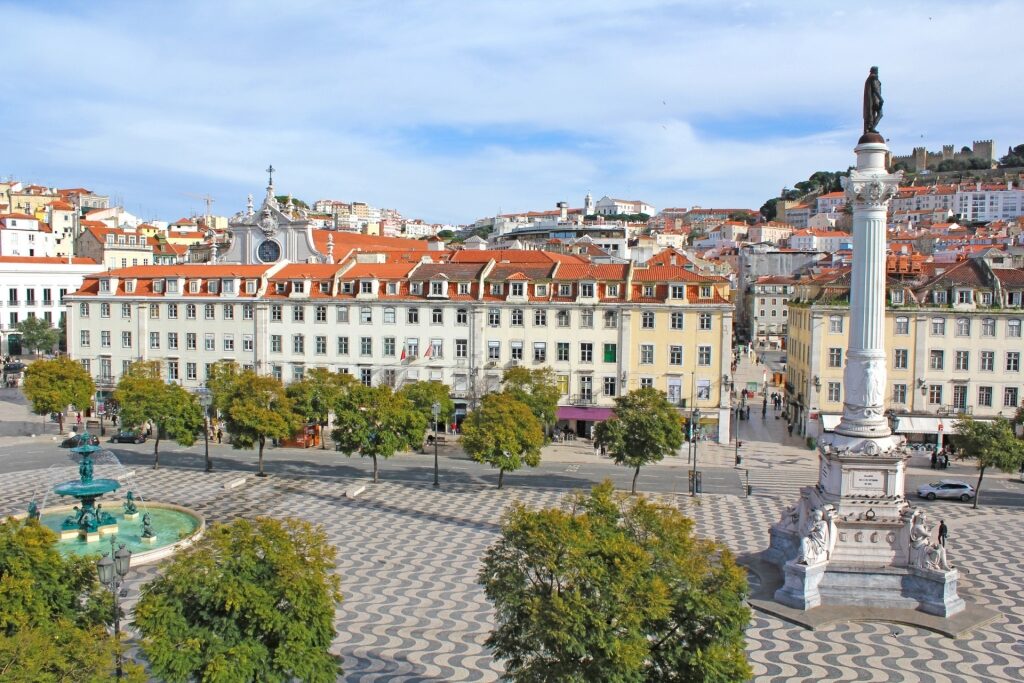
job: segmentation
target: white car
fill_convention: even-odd
[[[958,499],[965,502],[970,500],[975,497],[975,490],[971,485],[965,482],[956,480],[942,480],[942,481],[923,485],[919,487],[917,493],[919,497],[934,500],[937,498]]]

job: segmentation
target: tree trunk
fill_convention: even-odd
[[[975,495],[973,503],[973,509],[977,509],[980,493],[982,481],[986,467],[987,466],[982,465],[979,472],[979,476],[978,481],[976,486]]]
[[[640,465],[636,465],[634,476],[632,482],[631,494],[636,495],[636,485],[639,473],[640,473]]]
[[[264,449],[266,440],[264,436],[260,435],[259,439],[258,462],[258,470],[256,476],[261,477],[265,477],[266,475],[264,471],[263,463]]]
[[[321,443],[321,449],[326,451],[326,441],[325,437],[326,433],[326,428],[330,422],[327,421],[322,421],[320,425],[320,432],[319,436]]]
[[[500,490],[503,486],[503,482],[504,468],[500,468],[499,471],[499,475],[498,484],[497,488]]]
[[[58,412],[58,420],[59,430],[62,435],[63,433],[63,412]]]
[[[156,435],[154,446],[154,464],[153,469],[158,469],[159,465],[159,450],[160,434],[158,429]]]
[[[373,453],[372,457],[373,467],[373,483],[378,483],[379,479],[378,460],[377,455]]]

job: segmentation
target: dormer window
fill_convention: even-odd
[[[981,305],[986,306],[992,306],[992,292],[982,292],[980,295]]]
[[[712,294],[712,287],[709,285],[702,285],[699,290],[699,294],[700,298],[711,298]]]
[[[514,297],[520,297],[524,296],[525,286],[524,288],[524,283],[519,282],[515,282],[510,284],[510,295]]]
[[[287,284],[283,282],[275,282],[275,294],[285,294],[287,289]]]
[[[200,292],[200,281],[196,280],[189,281],[189,293],[196,294]]]
[[[535,295],[539,297],[546,297],[548,294],[548,284],[538,284],[534,286],[535,291]]]
[[[257,290],[257,280],[246,280],[246,294],[256,294]]]
[[[102,293],[110,293],[111,289],[109,280],[103,279],[105,280],[100,280],[100,287],[99,291]]]
[[[572,284],[559,284],[559,296],[567,297],[572,295]]]
[[[349,294],[353,293],[353,283],[349,281],[342,283],[342,293]]]
[[[112,234],[107,234],[106,237],[106,244],[109,245],[113,245],[115,240],[115,236]]]
[[[969,304],[973,303],[973,292],[970,290],[957,290],[957,304]]]
[[[685,285],[670,285],[670,297],[674,299],[685,299]]]
[[[944,290],[936,290],[932,292],[933,296],[933,303],[943,305],[948,302],[947,292]]]
[[[164,280],[154,280],[152,284],[152,288],[154,293],[162,293],[164,290]]]
[[[222,289],[225,294],[234,294],[235,290],[235,281],[230,279],[223,281],[222,285]]]
[[[594,283],[580,283],[580,296],[584,298],[594,298],[594,290],[595,288]]]
[[[619,297],[619,285],[616,283],[611,283],[606,286],[607,292],[607,296],[612,297]]]
[[[423,291],[423,282],[411,282],[410,285],[410,293],[414,295],[422,295]]]
[[[890,292],[890,300],[892,304],[898,305],[902,305],[904,302],[904,291],[901,289],[895,289]]]
[[[331,283],[327,281],[322,281],[318,283],[319,292],[322,294],[329,294],[331,287]]]
[[[458,293],[461,295],[469,295],[471,291],[471,283],[467,282],[459,282],[458,285]]]
[[[399,282],[388,282],[386,289],[388,295],[394,296],[398,294],[399,288]]]
[[[208,293],[213,294],[217,294],[219,290],[219,280],[210,280],[208,283]]]
[[[655,287],[652,285],[643,285],[643,296],[648,298],[655,297]]]
[[[178,280],[173,279],[167,281],[167,292],[173,294],[177,294],[179,290]]]
[[[492,283],[490,286],[490,291],[491,295],[496,296],[500,296],[503,292],[503,285],[500,283]]]
[[[128,239],[128,245],[133,246],[135,246],[135,236],[129,236]]]
[[[445,291],[445,283],[442,281],[430,281],[430,294],[433,296],[444,296],[446,292]]]
[[[135,280],[125,280],[125,293],[135,293],[135,284],[136,284]]]
[[[301,294],[305,293],[305,286],[303,281],[294,281],[291,283],[292,293],[295,294]]]
[[[118,245],[124,245],[127,238],[123,235],[119,235],[117,241]]]
[[[360,294],[373,294],[373,282],[370,280],[361,280],[360,283]]]

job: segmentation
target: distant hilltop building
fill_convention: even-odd
[[[989,168],[994,167],[996,163],[995,144],[993,140],[973,141],[971,148],[964,147],[958,152],[954,151],[954,145],[943,145],[941,152],[930,152],[924,147],[915,147],[910,155],[892,157],[892,166],[902,164],[905,168],[912,172],[920,173],[928,170],[947,160],[959,160],[980,159],[986,161]]]

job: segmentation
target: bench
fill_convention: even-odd
[[[442,434],[438,434],[436,438],[436,443],[440,446],[447,445],[446,436]],[[426,443],[427,447],[433,446],[435,442],[435,438],[432,434],[427,436]]]
[[[227,481],[223,485],[223,489],[233,489],[241,486],[245,484],[247,480],[247,477],[241,477]]]
[[[354,485],[344,490],[344,496],[350,499],[354,499],[366,490],[366,485]]]

